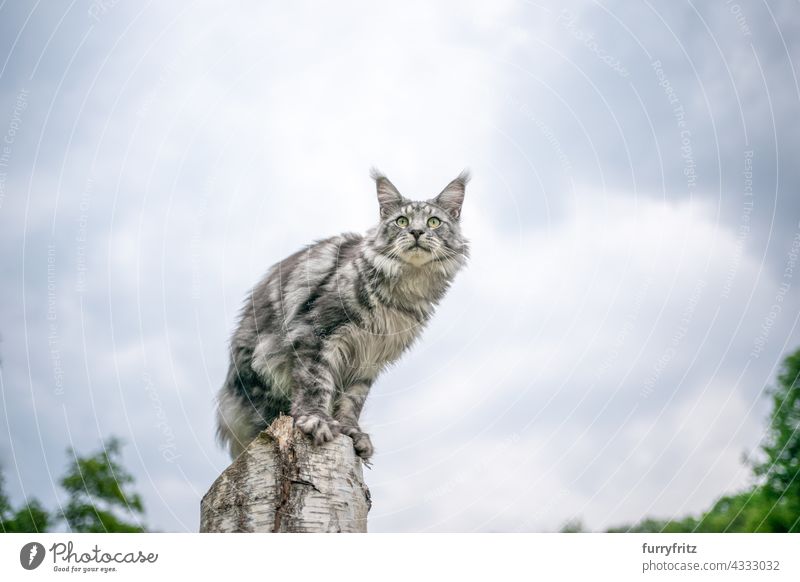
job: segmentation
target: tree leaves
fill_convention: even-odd
[[[121,442],[113,437],[105,441],[102,450],[89,457],[78,457],[72,449],[67,453],[73,457],[67,473],[61,480],[61,485],[70,496],[62,516],[74,532],[138,532],[145,531],[140,522],[144,512],[143,503],[139,495],[127,490],[134,482],[134,477],[120,464],[121,450]],[[125,514],[136,523],[129,523],[118,517],[118,513]]]
[[[12,507],[4,491],[2,474],[0,474],[0,532],[42,532],[50,530],[62,520],[72,532],[117,533],[136,533],[146,531],[143,524],[144,508],[141,496],[130,490],[136,480],[121,464],[121,441],[113,437],[105,441],[101,449],[92,455],[81,457],[72,450],[67,450],[70,460],[67,471],[60,481],[61,486],[68,495],[68,500],[61,513],[48,513],[35,498],[15,511]]]
[[[636,524],[617,527],[607,530],[613,532],[777,532],[800,532],[800,349],[785,359],[776,385],[766,393],[773,403],[766,436],[760,448],[761,452],[760,459],[748,461],[753,471],[753,484],[751,488],[737,494],[721,497],[712,508],[697,518],[689,517],[679,520],[645,519]]]

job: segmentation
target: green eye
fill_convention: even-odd
[[[408,218],[404,216],[401,216],[396,219],[396,223],[398,227],[404,228],[408,226],[409,222]]]
[[[441,220],[437,217],[433,216],[428,219],[427,224],[428,227],[434,229],[440,226],[441,224]]]

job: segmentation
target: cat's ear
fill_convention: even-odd
[[[457,220],[459,219],[464,198],[466,185],[470,178],[469,172],[465,170],[456,178],[448,184],[445,188],[433,201],[433,202],[447,211],[453,219]]]
[[[380,213],[381,217],[386,217],[393,209],[406,201],[389,179],[378,170],[372,167],[371,173],[371,177],[375,180],[376,184],[377,195],[380,207]]]

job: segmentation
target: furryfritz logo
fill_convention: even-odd
[[[44,559],[46,554],[44,546],[37,542],[30,542],[23,546],[20,552],[20,562],[23,568],[27,570],[33,570],[40,566]]]

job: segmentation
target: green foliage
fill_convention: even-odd
[[[46,532],[63,519],[72,532],[114,532],[133,533],[146,531],[141,524],[144,508],[141,496],[129,490],[134,483],[134,478],[121,464],[121,441],[111,437],[104,444],[102,450],[88,456],[80,457],[73,450],[67,451],[71,459],[67,472],[59,482],[68,495],[68,501],[60,514],[50,514],[34,499],[14,511],[3,489],[3,477],[0,472],[0,532]]]
[[[623,533],[627,532],[634,533],[680,533],[694,531],[698,521],[690,516],[682,520],[676,521],[660,520],[651,518],[647,518],[636,524],[609,528],[607,531],[611,533]]]
[[[104,442],[104,448],[91,456],[81,457],[70,451],[73,458],[67,473],[61,480],[61,485],[69,495],[69,500],[64,509],[63,516],[73,532],[119,532],[132,533],[145,531],[143,527],[137,523],[130,523],[119,517],[120,513],[127,514],[140,524],[144,511],[143,504],[139,495],[128,490],[134,482],[134,477],[120,464],[121,450],[121,442],[113,437]]]
[[[38,501],[34,499],[30,500],[27,505],[23,506],[16,510],[13,509],[5,493],[3,476],[0,473],[0,530],[4,533],[46,532],[51,523],[51,516],[47,511],[43,509]]]
[[[37,500],[33,499],[25,506],[20,508],[6,519],[5,515],[0,521],[0,527],[4,533],[21,533],[34,532],[38,533],[48,531],[51,525],[51,516],[40,504]]]
[[[769,507],[763,518],[770,531],[791,532],[800,532],[800,350],[785,359],[777,384],[769,393],[772,403],[772,410],[768,436],[761,449],[765,458],[754,466],[754,472],[763,482],[761,494]]]
[[[767,391],[773,405],[767,435],[761,446],[761,459],[752,464],[754,485],[746,491],[720,498],[711,509],[696,518],[688,517],[681,520],[660,520],[648,518],[636,524],[610,528],[608,532],[657,532],[672,533],[695,532],[800,532],[800,349],[785,359],[775,387]]]
[[[11,510],[11,506],[4,489],[4,478],[1,472],[0,475],[0,519],[4,519],[8,514]]]
[[[582,533],[586,531],[584,528],[583,521],[579,518],[576,518],[569,520],[563,525],[559,531],[561,533]]]

